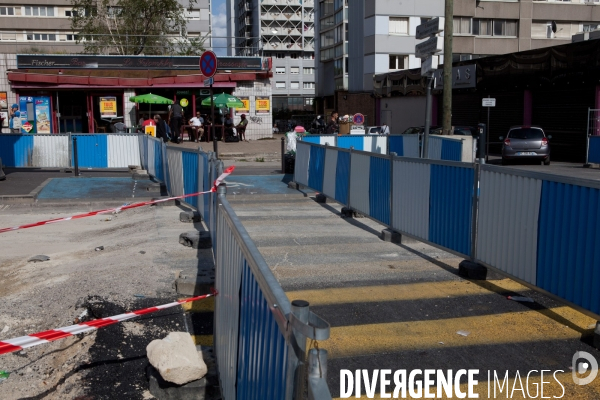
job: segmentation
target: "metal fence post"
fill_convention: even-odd
[[[292,347],[297,358],[294,374],[294,393],[293,398],[296,400],[304,399],[305,364],[306,366],[306,336],[292,328]],[[291,310],[300,321],[307,324],[309,319],[309,302],[302,300],[294,300],[291,304]]]
[[[471,242],[471,260],[473,263],[477,263],[477,246],[478,240],[477,233],[478,205],[479,193],[480,171],[480,163],[474,163],[474,178],[473,189],[472,212]]]
[[[350,196],[351,190],[351,182],[352,184],[351,177],[352,155],[352,151],[354,150],[354,146],[350,146],[349,153],[350,151],[348,170],[349,177],[348,175],[348,185],[347,204],[347,208],[351,208],[350,202],[351,194]]]
[[[585,160],[585,164],[583,165],[588,166],[589,164],[589,152],[590,132],[590,126],[591,112],[591,108],[588,108],[588,118],[587,122],[586,139],[586,147]]]
[[[390,216],[389,225],[393,230],[393,207],[394,201],[393,203],[394,194],[393,196],[394,190],[394,177],[393,170],[394,170],[393,166],[394,156],[395,158],[398,154],[394,152],[390,152],[389,157],[388,155],[390,162]]]
[[[75,176],[80,176],[78,163],[78,159],[77,140],[77,136],[73,137],[73,146],[74,166],[74,172]]]

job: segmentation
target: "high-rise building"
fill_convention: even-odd
[[[272,57],[274,74],[272,81],[272,107],[274,119],[288,119],[295,114],[312,113],[315,90],[314,0],[228,0],[227,7],[228,34],[235,37],[235,41],[231,40],[229,55]]]

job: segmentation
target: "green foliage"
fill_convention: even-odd
[[[184,8],[175,0],[72,0],[74,14],[71,18],[72,28],[77,35],[77,43],[83,45],[86,54],[148,55],[167,55],[171,54],[190,55],[196,55],[204,51],[203,45],[206,38],[197,37],[193,38],[189,37],[186,29],[187,21]],[[189,8],[193,7],[197,0],[189,0]]]

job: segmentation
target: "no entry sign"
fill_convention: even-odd
[[[217,71],[217,67],[218,63],[216,54],[212,51],[205,51],[200,58],[200,69],[203,75],[209,78],[213,77]]]

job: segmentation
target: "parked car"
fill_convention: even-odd
[[[531,159],[540,161],[545,165],[550,165],[550,147],[549,140],[552,136],[546,136],[542,128],[533,126],[516,126],[510,128],[506,138],[501,136],[499,140],[503,140],[502,151],[502,164],[505,165],[513,160],[522,159]]]
[[[400,134],[424,134],[424,126],[419,126],[421,127],[412,127],[408,128],[403,132]],[[430,133],[433,133],[434,130],[440,128],[437,126],[431,126],[430,129]]]

